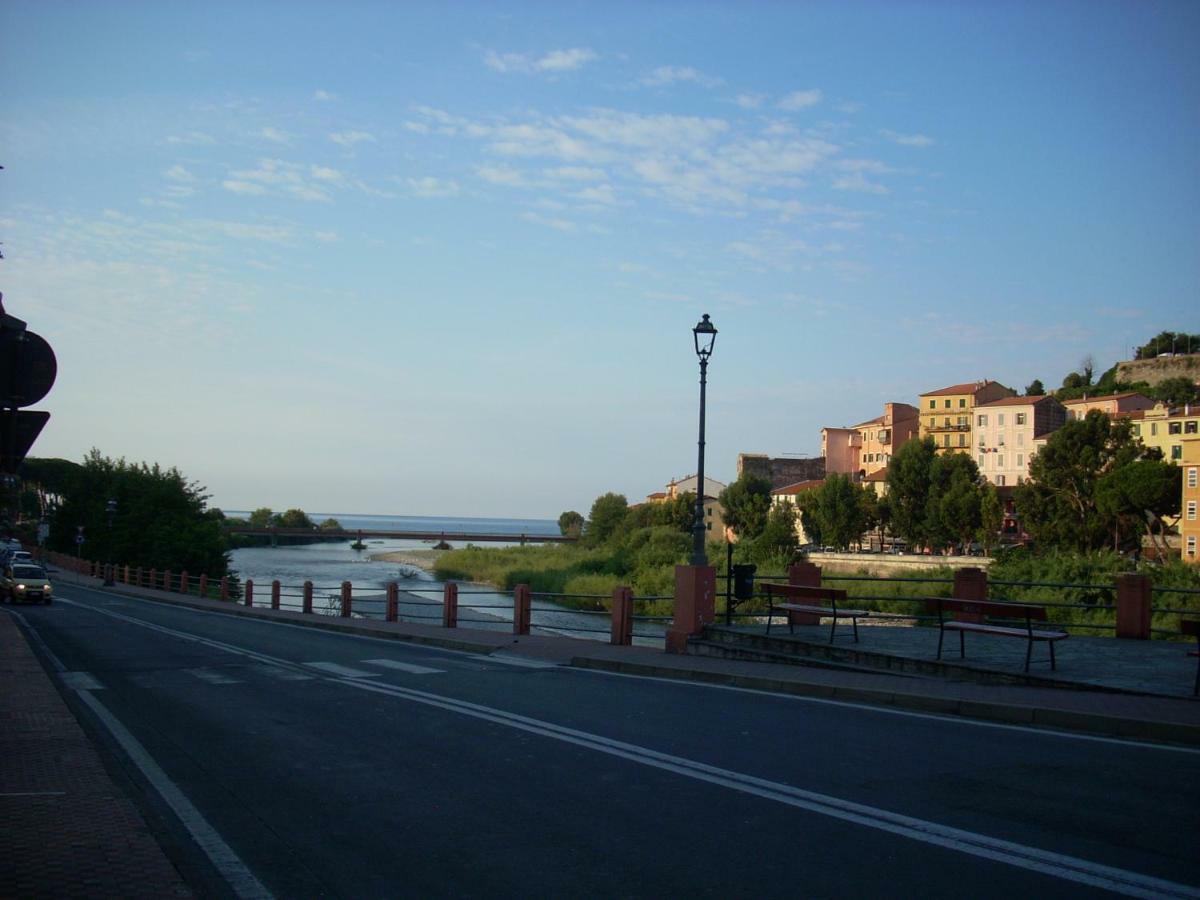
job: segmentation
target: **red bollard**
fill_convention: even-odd
[[[341,598],[340,617],[351,617],[352,595],[352,585],[350,581],[343,581],[341,587]]]
[[[247,579],[245,583],[244,598],[245,606],[249,607],[253,607],[254,583],[252,579]]]
[[[522,584],[515,587],[514,594],[513,634],[526,635],[530,634],[531,612],[531,590],[529,585]]]
[[[199,595],[206,600],[208,597],[208,578],[207,574],[201,574],[199,581]],[[140,580],[140,569],[139,571],[139,582]]]
[[[271,608],[274,610],[280,610],[281,586],[279,580],[273,580],[271,587]]]
[[[229,601],[229,581],[228,577],[222,577],[220,581],[220,590],[219,599],[224,602]]]
[[[180,579],[179,592],[186,595],[190,593],[189,575],[185,569],[180,575]]]
[[[162,590],[169,592],[172,590],[172,577],[169,569],[164,571]]]
[[[385,620],[389,622],[396,622],[398,619],[398,586],[396,582],[392,582],[387,584],[387,603]]]
[[[456,628],[458,617],[458,585],[455,583],[446,583],[444,586],[443,603],[443,627],[450,628]]]
[[[304,581],[303,586],[302,613],[311,614],[313,611],[313,585],[311,581]]]
[[[129,565],[125,565],[123,569],[123,583],[127,585],[130,583],[130,569]]]
[[[155,568],[151,568],[149,574],[149,588],[154,589],[157,584],[157,571]]]
[[[619,586],[613,589],[611,613],[612,618],[610,644],[628,646],[632,645],[633,623],[633,611],[632,592],[631,588],[624,586]]]

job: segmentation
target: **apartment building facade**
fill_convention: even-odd
[[[1187,405],[1181,408],[1172,409],[1161,403],[1157,403],[1150,409],[1131,414],[1134,432],[1148,448],[1156,448],[1161,451],[1164,460],[1177,464],[1182,464],[1185,441],[1200,436],[1200,405]]]
[[[896,451],[919,433],[920,416],[918,410],[909,404],[889,402],[884,405],[884,414],[853,426],[840,428],[830,427],[822,428],[822,449],[826,462],[826,472],[850,475],[855,481],[860,481],[879,471],[886,469]]]
[[[1029,468],[1032,458],[1048,436],[1067,422],[1067,411],[1064,405],[1051,396],[1027,397],[1005,398],[976,406],[974,416],[975,453],[979,470],[987,480],[998,487],[1019,485],[1029,477]]]
[[[1181,539],[1181,555],[1184,562],[1200,565],[1200,437],[1192,436],[1181,441],[1182,450],[1179,462],[1183,469],[1182,501],[1179,528]]]
[[[1153,408],[1155,404],[1154,400],[1138,392],[1125,392],[1125,393],[1096,397],[1085,397],[1062,401],[1067,410],[1068,419],[1083,419],[1089,411],[1098,410],[1111,417],[1126,415]]]
[[[920,394],[919,410],[919,434],[920,438],[933,437],[939,453],[952,452],[970,453],[977,442],[973,441],[974,411],[977,406],[1014,396],[1016,391],[997,382],[986,380],[956,385]]]

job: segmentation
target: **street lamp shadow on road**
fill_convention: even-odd
[[[696,502],[693,526],[693,547],[690,565],[676,566],[675,607],[672,627],[667,633],[666,650],[673,653],[686,653],[687,637],[700,631],[704,624],[714,620],[716,575],[715,568],[709,565],[705,551],[706,527],[704,511],[705,485],[704,464],[707,367],[714,348],[717,331],[708,314],[704,314],[701,320],[693,329],[694,345],[700,368],[700,398]]]

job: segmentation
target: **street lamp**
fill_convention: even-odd
[[[700,362],[700,401],[696,508],[693,529],[693,551],[691,563],[694,566],[708,566],[705,550],[704,485],[706,375],[708,361],[714,347],[717,330],[711,322],[708,314],[704,314],[701,321],[693,328],[695,350]]]
[[[104,575],[103,586],[114,586],[113,569],[115,564],[113,542],[113,531],[114,519],[117,509],[117,501],[114,499],[109,499],[106,504],[105,510],[107,518],[108,532],[108,545],[109,564],[106,566]]]

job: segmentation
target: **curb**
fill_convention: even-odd
[[[1200,726],[1111,716],[1067,710],[966,699],[934,697],[926,695],[866,688],[833,686],[759,676],[690,670],[640,663],[575,656],[571,662],[572,667],[687,681],[694,681],[762,691],[904,709],[1008,724],[1032,726],[1104,736],[1200,747]]]

